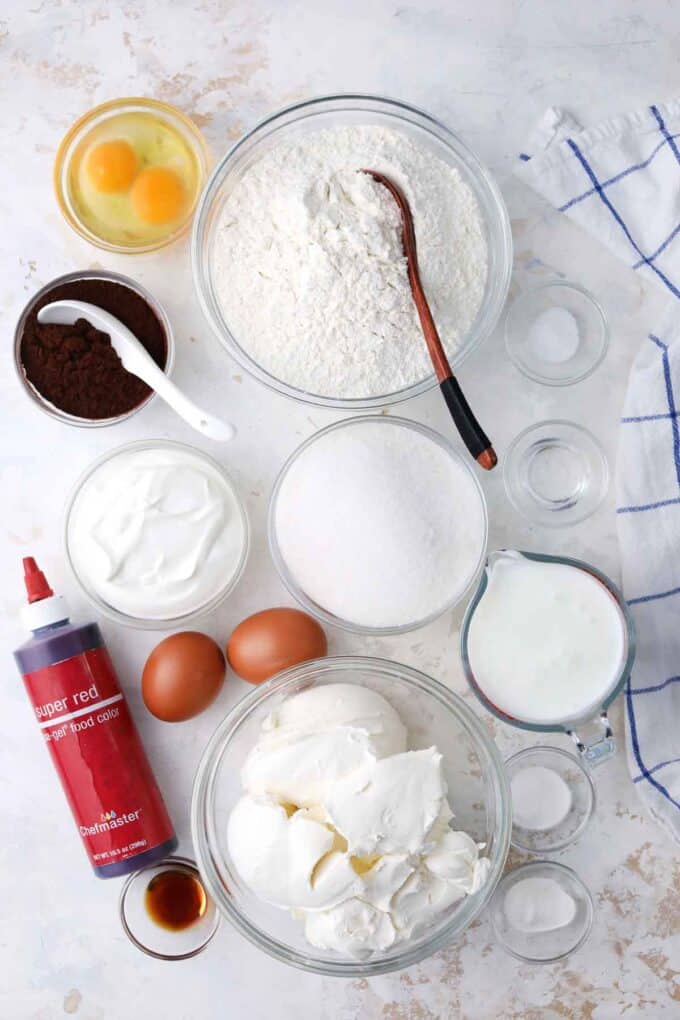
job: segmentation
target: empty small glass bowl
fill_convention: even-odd
[[[577,424],[563,420],[552,420],[539,423],[528,428],[517,436],[506,452],[503,468],[503,475],[506,492],[515,509],[532,523],[546,527],[568,526],[583,521],[597,510],[606,495],[609,482],[609,470],[606,456],[600,444],[588,430]]]
[[[602,308],[590,292],[572,283],[555,281],[533,288],[520,294],[508,310],[505,322],[506,348],[511,359],[522,373],[533,380],[547,385],[558,386],[568,385],[581,381],[593,372],[605,356],[609,337],[609,328]]]
[[[157,959],[168,960],[179,960],[191,958],[201,952],[216,934],[220,923],[220,916],[212,899],[205,894],[205,908],[200,917],[186,928],[179,930],[169,930],[156,923],[149,914],[146,907],[146,892],[154,878],[169,871],[182,871],[187,873],[204,889],[196,864],[188,858],[172,856],[157,864],[150,865],[130,875],[122,889],[119,904],[119,915],[124,932],[137,949]]]
[[[591,931],[594,912],[593,900],[589,891],[577,874],[565,865],[549,861],[535,861],[523,865],[505,874],[495,891],[490,907],[490,918],[495,937],[504,950],[521,961],[536,964],[553,963],[567,957],[583,945]],[[511,889],[520,882],[531,878],[552,879],[575,902],[575,914],[569,924],[546,931],[526,932],[512,925],[506,913],[506,898]]]
[[[521,773],[530,768],[541,768],[548,769],[557,774],[569,790],[571,801],[568,811],[557,823],[547,828],[533,828],[520,824],[520,813],[513,808],[513,823],[511,843],[518,850],[534,854],[555,853],[567,847],[580,838],[592,817],[596,801],[595,787],[588,772],[580,760],[566,750],[548,746],[534,746],[520,751],[507,759],[505,766],[512,793],[513,781]]]

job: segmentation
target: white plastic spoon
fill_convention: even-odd
[[[114,316],[95,305],[77,300],[61,300],[46,305],[38,311],[38,321],[47,324],[73,325],[78,318],[84,318],[96,328],[108,334],[112,345],[126,370],[145,382],[189,424],[200,433],[212,440],[226,442],[235,437],[236,429],[232,424],[224,422],[195,405],[164,373],[130,330]]]

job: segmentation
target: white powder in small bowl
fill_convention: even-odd
[[[571,924],[576,915],[577,905],[572,896],[554,879],[547,877],[529,877],[521,880],[512,885],[505,896],[504,909],[506,920],[515,930],[528,934],[535,934],[553,931]]]
[[[273,510],[273,525],[279,552],[296,586],[314,603],[341,621],[367,628],[413,627],[444,611],[464,594],[481,565],[486,539],[486,515],[483,494],[470,470],[429,435],[390,419],[353,420],[319,435],[292,461],[281,481]]]
[[[531,831],[544,831],[556,827],[567,817],[572,805],[572,794],[565,780],[555,770],[542,766],[529,766],[516,773],[511,780],[511,790],[514,824]]]

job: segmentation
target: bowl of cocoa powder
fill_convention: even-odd
[[[82,427],[106,426],[123,421],[148,404],[156,394],[146,383],[125,370],[106,333],[96,329],[84,317],[70,326],[38,323],[37,312],[46,304],[68,298],[87,302],[98,306],[116,317],[129,328],[167,375],[171,372],[174,360],[174,345],[170,323],[162,307],[143,287],[125,276],[110,272],[93,270],[68,274],[53,280],[32,297],[20,316],[15,335],[15,362],[20,380],[29,396],[43,411],[62,422]]]

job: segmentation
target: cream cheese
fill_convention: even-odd
[[[335,683],[310,687],[283,701],[281,705],[271,713],[263,727],[266,732],[275,730],[279,733],[318,733],[346,726],[366,733],[376,757],[383,757],[405,751],[407,747],[407,731],[398,714],[385,698],[370,688],[352,684]]]
[[[144,448],[124,448],[98,465],[85,479],[73,501],[67,525],[67,545],[74,569],[84,586],[119,613],[147,620],[167,620],[199,611],[229,586],[242,564],[247,537],[245,519],[232,485],[211,461],[187,446],[161,444]]]
[[[428,836],[439,815],[446,793],[441,754],[434,748],[406,752],[379,760],[375,759],[335,784],[324,805],[332,825],[347,838],[350,851],[359,855],[394,853],[419,853],[427,843]]]
[[[244,882],[263,900],[279,907],[318,909],[330,907],[353,895],[360,887],[360,881],[347,855],[335,850],[336,837],[332,830],[307,815],[302,809],[289,817],[284,807],[273,802],[257,801],[245,795],[236,805],[230,815],[228,829],[228,847],[235,865]]]
[[[247,756],[240,776],[246,792],[231,811],[226,832],[229,854],[240,879],[263,901],[290,910],[293,917],[304,922],[306,939],[317,948],[361,958],[385,951],[435,920],[445,909],[484,886],[490,864],[470,835],[450,828],[452,816],[438,748],[407,751],[407,732],[394,708],[379,693],[355,684],[330,684],[305,690],[284,701],[265,721],[260,739]]]
[[[334,951],[360,959],[368,957],[374,952],[387,950],[397,941],[397,933],[390,915],[378,909],[364,900],[352,898],[327,911],[308,913],[305,919],[305,934],[308,941],[317,948]]]

